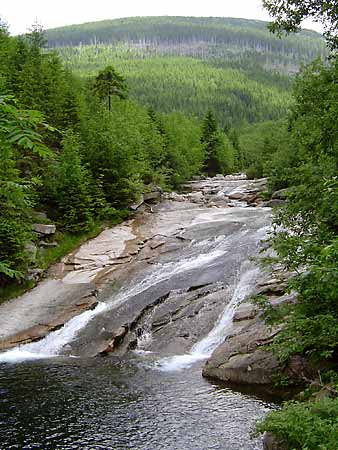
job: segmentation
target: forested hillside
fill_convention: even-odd
[[[316,32],[304,31],[299,37],[291,36],[286,39],[280,40],[268,32],[266,22],[241,19],[223,18],[168,17],[135,17],[82,24],[69,26],[48,30],[47,37],[50,47],[127,43],[132,48],[143,48],[146,52],[159,55],[167,54],[198,57],[202,59],[221,58],[239,59],[239,55],[248,51],[273,57],[277,60],[282,58],[298,64],[300,60],[309,60],[324,52],[325,43]]]
[[[56,47],[67,67],[83,77],[93,74],[108,64],[113,64],[125,76],[130,87],[130,94],[144,105],[163,112],[180,111],[202,117],[207,107],[212,107],[218,119],[226,129],[243,124],[280,118],[285,114],[290,102],[290,76],[298,71],[300,65],[318,57],[324,58],[326,54],[324,41],[319,34],[309,31],[281,40],[269,33],[266,22],[237,19],[172,17],[122,19],[69,26],[47,31],[49,47]]]
[[[0,25],[0,133],[0,287],[7,287],[14,280],[25,280],[29,270],[37,266],[44,268],[83,238],[99,229],[104,221],[118,221],[128,213],[125,209],[154,185],[169,189],[176,187],[185,180],[202,171],[212,175],[217,171],[226,172],[233,170],[236,164],[235,151],[230,141],[220,129],[210,110],[203,123],[177,112],[166,115],[145,108],[128,97],[129,86],[114,67],[109,66],[85,80],[79,80],[64,68],[56,53],[43,50],[44,38],[42,30],[37,27],[24,37],[11,37],[5,25]],[[44,243],[46,248],[36,250],[37,234],[33,232],[33,224],[41,220],[48,225],[51,221],[58,226],[57,243]],[[206,127],[212,131],[206,135],[203,131]]]

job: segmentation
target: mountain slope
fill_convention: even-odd
[[[290,75],[296,73],[302,63],[306,63],[318,56],[325,57],[326,53],[323,39],[318,33],[307,31],[281,40],[269,33],[266,22],[238,19],[179,17],[144,17],[111,20],[64,27],[46,31],[46,35],[50,47],[56,48],[69,68],[82,76],[92,76],[105,65],[112,64],[126,77],[133,96],[144,104],[166,112],[177,110],[202,116],[208,107],[213,107],[224,126],[231,126],[246,122],[252,122],[278,118],[285,114],[290,100]]]

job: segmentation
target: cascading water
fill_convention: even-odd
[[[184,369],[189,367],[197,361],[205,360],[210,357],[215,348],[225,339],[231,329],[232,321],[236,308],[250,293],[256,281],[260,270],[249,262],[245,262],[241,269],[241,273],[234,289],[232,297],[219,320],[209,334],[193,346],[189,354],[179,355],[171,357],[163,358],[156,362],[155,366],[162,371],[175,371]]]
[[[169,243],[162,246],[163,252],[147,247],[131,263],[127,262],[121,289],[112,296],[101,297],[95,309],[82,313],[40,341],[28,344],[0,353],[0,422],[6,426],[0,427],[0,448],[89,449],[93,448],[185,450],[205,449],[260,450],[261,440],[250,440],[253,423],[263,416],[273,405],[203,379],[198,362],[207,358],[218,344],[230,333],[235,308],[250,292],[260,272],[248,260],[257,253],[260,240],[265,237],[270,221],[270,211],[263,208],[209,207],[204,203],[197,205],[172,202],[147,216],[144,235],[140,232],[143,243],[149,235],[168,235]],[[54,358],[59,355],[90,356],[91,349],[97,350],[102,343],[100,333],[104,328],[109,344],[113,332],[126,323],[131,326],[120,344],[121,352],[118,357],[92,358]],[[242,184],[242,180],[228,182],[223,178],[224,193]],[[138,355],[122,353],[135,346],[135,336],[138,341]],[[218,179],[202,181],[213,189]],[[30,361],[26,364],[15,364],[22,361]],[[188,368],[183,374],[179,369]]]
[[[22,345],[18,347],[0,354],[0,363],[12,363],[32,359],[40,359],[58,356],[62,351],[93,318],[110,310],[117,307],[134,296],[140,294],[174,276],[210,263],[214,260],[223,255],[228,248],[231,241],[228,237],[227,239],[217,240],[213,243],[215,246],[209,253],[202,253],[193,257],[185,258],[178,262],[171,262],[164,264],[157,264],[150,273],[145,276],[133,286],[123,290],[112,301],[105,303],[103,302],[98,304],[95,309],[83,313],[73,318],[60,329],[51,333],[45,338],[38,342]],[[148,334],[148,340],[152,337]]]

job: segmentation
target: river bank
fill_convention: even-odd
[[[213,415],[208,409],[223,410],[222,431],[216,426],[213,446],[207,447],[202,434],[190,423],[197,443],[183,447],[189,449],[206,448],[261,449],[261,440],[250,440],[249,433],[255,421],[274,406],[256,397],[238,393],[229,388],[217,392],[215,382],[201,381],[201,370],[204,363],[231,332],[238,305],[249,296],[262,277],[261,271],[250,259],[258,253],[270,227],[271,211],[259,197],[259,192],[264,190],[265,180],[250,181],[237,177],[217,177],[213,179],[197,180],[185,185],[185,193],[168,195],[161,203],[138,213],[133,219],[104,232],[78,249],[50,271],[49,278],[24,297],[4,305],[0,315],[3,323],[1,341],[4,352],[0,354],[0,364],[3,371],[20,366],[19,374],[46,372],[54,372],[57,385],[74,389],[64,378],[65,371],[77,380],[84,364],[89,364],[91,373],[115,371],[121,383],[128,383],[127,390],[139,406],[143,403],[138,394],[137,382],[147,386],[144,376],[138,377],[144,370],[154,387],[148,389],[158,398],[161,392],[158,382],[162,383],[168,395],[174,397],[173,408],[168,415],[168,424],[175,424],[174,409],[186,425],[192,417],[180,403],[184,400],[193,405],[199,388],[204,392],[215,389],[215,397],[203,394],[206,410],[205,423],[210,429]],[[125,438],[107,429],[103,433],[109,442],[114,442],[114,448],[148,448],[147,433],[154,424],[146,410],[139,418],[146,432],[138,444],[132,437],[129,446],[125,444]],[[159,448],[181,448],[184,441],[183,429],[179,426],[176,445],[166,431],[166,440]],[[103,413],[106,394],[98,396],[98,406],[94,408],[99,418]],[[186,394],[178,398],[179,386],[184,378],[191,379],[192,387],[185,385]],[[81,448],[91,448],[86,436],[82,434]],[[241,416],[247,423],[239,423],[238,415],[233,415],[234,408],[239,408]],[[223,403],[224,397],[220,392],[229,392],[230,403]],[[91,382],[87,389],[97,396],[96,388]],[[62,448],[68,448],[63,438],[59,438]],[[100,385],[105,392],[107,378]],[[156,408],[165,408],[161,399]],[[124,415],[132,414],[126,405]],[[13,378],[20,384],[21,375]],[[82,397],[74,402],[82,405]],[[95,420],[92,416],[88,420],[94,425]],[[226,434],[227,426],[234,430]],[[72,432],[70,442],[75,443]],[[182,415],[187,414],[187,423]],[[134,378],[136,386],[130,384]],[[38,302],[32,307],[35,298]]]
[[[83,245],[49,270],[48,277],[32,290],[21,297],[0,306],[0,346],[3,350],[21,344],[40,339],[51,331],[59,328],[69,320],[85,310],[95,308],[99,299],[105,300],[113,286],[120,284],[132,274],[132,278],[145,267],[169,258],[188,247],[194,239],[208,238],[213,236],[217,239],[223,227],[229,238],[235,232],[240,231],[238,238],[241,244],[243,235],[247,235],[249,231],[245,222],[251,215],[256,221],[259,228],[269,215],[268,210],[242,208],[250,198],[251,202],[255,199],[255,192],[261,190],[265,180],[253,183],[242,179],[220,177],[212,180],[196,180],[185,186],[191,192],[184,194],[169,194],[167,200],[154,208],[155,212],[144,210],[140,212],[132,219],[103,232]],[[210,275],[199,274],[200,281],[191,280],[187,281],[187,289],[194,289],[205,284]],[[220,278],[220,267],[217,275],[213,274],[211,278]],[[216,315],[210,318],[212,324],[220,311],[216,311]],[[205,291],[219,290],[214,286]],[[194,343],[187,339],[186,347]],[[99,345],[100,352],[106,350]],[[115,329],[110,338],[114,338]],[[125,324],[120,323],[117,329]]]

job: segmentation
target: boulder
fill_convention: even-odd
[[[258,309],[254,304],[250,303],[242,303],[236,311],[234,315],[233,320],[235,322],[252,319],[253,318],[257,315]]]
[[[196,192],[192,193],[187,195],[189,196],[187,196],[189,200],[195,203],[199,203],[203,201],[204,197],[202,192]]]
[[[272,199],[272,200],[265,202],[261,205],[264,207],[269,207],[271,208],[285,204],[285,200],[277,199]]]
[[[56,231],[56,226],[53,224],[43,224],[35,223],[37,224],[33,224],[33,230],[39,234],[42,235],[50,235],[55,233]]]
[[[28,255],[29,261],[33,263],[34,262],[36,261],[37,251],[37,247],[34,242],[27,242],[25,245],[25,251]]]
[[[145,198],[144,200],[144,196],[145,195],[141,194],[138,201],[135,202],[131,205],[129,207],[132,211],[136,211],[144,202]]]
[[[271,198],[274,199],[284,200],[287,199],[288,195],[290,194],[291,190],[290,188],[284,188],[286,189],[281,189],[273,193]]]
[[[245,194],[242,192],[233,192],[228,195],[229,199],[234,200],[241,200]]]
[[[153,202],[160,201],[162,196],[162,195],[161,191],[152,191],[143,194],[144,201],[149,201]]]
[[[44,272],[43,271],[42,269],[37,268],[35,269],[29,269],[27,274],[26,279],[30,281],[32,280],[37,281],[42,277]]]
[[[207,362],[203,370],[203,375],[207,377],[216,378],[225,381],[240,384],[258,385],[273,384],[273,379],[275,374],[280,367],[273,353],[261,348],[266,344],[270,343],[274,337],[280,330],[280,328],[268,328],[265,324],[261,317],[258,314],[254,319],[248,320],[246,325],[230,336],[215,350],[211,357]]]
[[[287,446],[284,444],[277,438],[271,433],[266,433],[264,434],[263,443],[263,450],[287,450]]]

